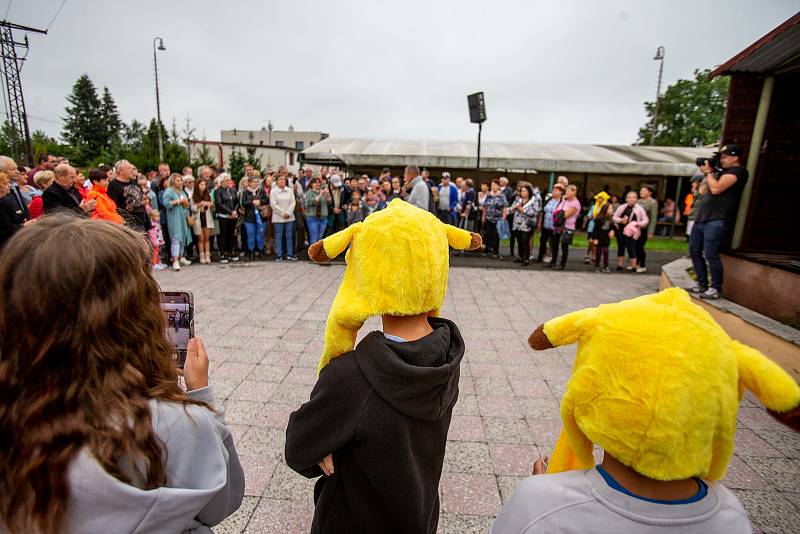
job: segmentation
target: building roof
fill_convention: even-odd
[[[709,155],[709,148],[609,145],[503,142],[484,141],[481,145],[481,170],[520,170],[546,172],[566,172],[666,176],[688,176],[697,171],[693,161],[698,157]],[[302,161],[310,163],[367,167],[399,166],[414,165],[428,167],[458,169],[475,169],[477,142],[425,139],[403,140],[392,139],[331,137],[304,150],[300,156]]]
[[[800,72],[800,11],[792,17],[729,60],[712,71],[711,77],[739,72],[776,74],[792,72]]]

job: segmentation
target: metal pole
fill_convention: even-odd
[[[660,102],[660,88],[662,79],[664,60],[664,47],[659,45],[656,55],[653,59],[660,60],[659,74],[658,78],[656,99],[651,131],[650,145],[653,145],[656,135],[658,117]]]
[[[680,204],[680,198],[682,186],[682,183],[684,179],[683,177],[678,177],[677,188],[675,198],[675,209],[671,223],[670,230],[670,238],[674,238],[674,231],[678,214],[681,213]]]
[[[477,164],[476,169],[480,171],[480,166],[481,144],[481,137],[482,123],[479,122],[478,138],[477,149]]]
[[[764,78],[754,125],[750,146],[748,151],[746,167],[750,177],[745,184],[739,203],[732,239],[732,249],[738,249],[741,245],[751,200],[752,190],[765,132],[766,125],[769,114],[775,78],[771,76]]]
[[[153,41],[153,51],[155,74],[156,100],[157,108],[157,129],[159,156],[159,162],[163,162],[164,158],[163,153],[162,126],[160,111],[160,100],[158,80],[156,45],[156,41],[160,41],[160,46],[163,50],[163,39],[156,37]]]

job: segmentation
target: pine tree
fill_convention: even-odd
[[[101,112],[101,103],[94,85],[87,75],[83,73],[74,84],[71,94],[66,97],[69,104],[66,108],[66,115],[61,136],[66,143],[72,146],[74,152],[72,158],[76,164],[83,165],[102,152],[105,145],[105,135]]]
[[[257,147],[246,147],[247,158],[246,162],[253,166],[255,169],[262,170],[262,158],[256,154]]]
[[[104,87],[100,108],[100,117],[103,125],[104,141],[104,148],[109,149],[120,141],[121,130],[123,125],[120,117],[118,109],[108,87]]]
[[[238,147],[235,147],[229,156],[227,165],[229,174],[237,183],[244,174],[244,166],[247,161],[247,157],[242,154]]]

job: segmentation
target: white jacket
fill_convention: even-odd
[[[276,186],[272,186],[270,193],[270,205],[272,208],[272,223],[284,223],[296,221],[294,213],[296,205],[296,199],[294,191],[287,186],[282,189]],[[283,217],[284,214],[289,214],[288,218]]]

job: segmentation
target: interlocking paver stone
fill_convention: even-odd
[[[454,408],[440,490],[442,497],[439,533],[486,532],[495,513],[530,469],[536,456],[550,453],[561,428],[559,404],[577,348],[568,346],[536,353],[527,346],[527,336],[542,322],[569,311],[656,291],[657,276],[606,276],[578,272],[552,273],[536,270],[452,268],[442,315],[457,323],[465,340],[466,352],[461,367],[459,399]],[[193,290],[195,297],[197,331],[209,349],[211,379],[217,399],[226,409],[226,416],[246,473],[247,495],[240,510],[213,530],[220,533],[307,533],[313,516],[313,482],[291,471],[283,461],[285,429],[289,414],[307,400],[316,379],[316,368],[323,346],[325,321],[343,272],[341,264],[323,268],[309,263],[281,264],[267,262],[234,266],[191,266],[178,273],[163,271],[156,275],[164,290]],[[788,431],[768,415],[749,392],[741,402],[736,447],[725,482],[741,499],[759,532],[800,532],[800,435]],[[381,324],[375,317],[362,328],[358,339]],[[595,449],[595,457],[600,462],[603,451]],[[514,291],[495,291],[500,286]]]

